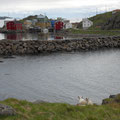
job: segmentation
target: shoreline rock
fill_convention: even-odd
[[[58,52],[63,51],[67,52],[76,51],[85,51],[96,50],[106,48],[120,48],[120,36],[115,36],[111,37],[91,37],[78,39],[62,40],[48,40],[44,41],[34,40],[25,41],[7,40],[1,40],[0,43],[0,55],[19,55],[36,54],[45,53]]]
[[[103,99],[102,104],[102,105],[109,104],[116,103],[120,104],[120,94],[116,94],[118,95],[110,95],[109,98]]]
[[[0,104],[0,117],[2,115],[7,116],[16,115],[16,114],[15,110],[11,107],[3,104]]]

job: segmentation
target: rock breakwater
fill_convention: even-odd
[[[1,40],[0,43],[0,55],[12,55],[29,54],[37,54],[47,52],[67,51],[69,52],[72,51],[81,51],[96,50],[102,48],[119,48],[120,46],[120,36],[115,36],[117,37],[98,37],[88,38],[75,39],[69,40],[48,40],[44,41],[34,40],[24,41],[6,40]]]

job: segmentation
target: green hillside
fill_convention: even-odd
[[[99,14],[95,16],[88,18],[89,20],[93,21],[93,25],[94,24],[91,28],[88,28],[94,30],[104,29],[109,30],[116,29],[120,29],[120,26],[117,26],[116,23],[117,22],[117,23],[120,22],[120,12],[119,12],[112,14],[112,12],[107,12],[105,13]],[[82,28],[82,22],[80,22],[78,26],[78,28]],[[117,17],[117,21],[116,20]],[[115,27],[114,25],[115,23]]]
[[[29,20],[38,19],[37,16],[38,15],[31,15],[29,16],[28,16],[24,18],[21,20],[19,21],[24,22],[25,20]],[[45,20],[48,21],[48,17],[46,16],[45,15]],[[39,21],[42,20],[44,19],[39,19]]]
[[[92,21],[93,21],[94,25],[93,23],[93,28],[100,28],[100,27],[104,25],[102,24],[105,24],[112,16],[112,12],[106,12],[108,13],[99,14],[88,19]]]

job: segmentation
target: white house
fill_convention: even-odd
[[[66,29],[72,28],[72,24],[70,23],[66,23],[65,28]]]
[[[64,29],[67,29],[72,28],[72,25],[69,20],[65,20],[63,21],[64,25]]]
[[[39,15],[37,15],[37,17],[38,19],[45,18],[45,16],[41,14]]]
[[[85,17],[82,21],[82,25],[83,29],[87,29],[93,25],[93,22],[86,18]]]

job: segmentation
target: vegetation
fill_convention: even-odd
[[[120,12],[116,12],[118,13],[113,14],[111,18],[102,26],[102,29],[105,30],[116,29],[120,29]]]
[[[120,30],[89,30],[75,29],[70,29],[69,32],[73,34],[92,34],[103,35],[112,36],[116,35],[120,35]]]
[[[38,21],[38,16],[36,15],[32,15],[34,16],[31,15],[27,17],[26,17],[19,21],[24,22],[26,20],[30,20],[37,19]],[[39,21],[42,20],[48,21],[48,17],[46,15],[44,19],[40,18]]]
[[[107,13],[99,14],[90,18],[89,18],[92,22],[93,20],[94,25],[89,29],[100,29],[101,27],[101,25],[102,27],[104,23],[105,24],[112,16],[112,12],[105,12]]]
[[[88,18],[90,20],[94,23],[92,27],[89,28],[89,30],[101,30],[102,29],[107,30],[120,29],[120,12],[117,12],[113,14],[112,12],[107,12],[105,13],[99,14],[92,17]],[[82,23],[81,21],[78,25],[78,28],[82,28]]]
[[[1,103],[12,106],[16,111],[17,114],[14,116],[0,116],[0,120],[120,120],[120,105],[119,103],[115,103],[104,105],[82,106],[78,106],[61,103],[41,103],[37,104],[25,101],[26,100],[8,99],[7,100],[0,102]]]

